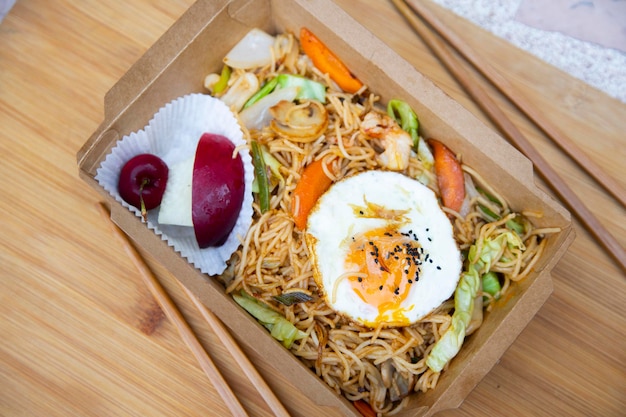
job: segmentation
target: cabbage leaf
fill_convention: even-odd
[[[258,320],[262,325],[268,329],[273,337],[281,342],[286,348],[290,348],[294,341],[304,338],[307,334],[299,329],[283,316],[266,305],[243,291],[238,294],[232,294],[233,299],[250,314]]]
[[[481,276],[489,272],[492,265],[501,257],[505,247],[514,248],[524,248],[524,244],[515,232],[510,231],[501,234],[494,238],[484,238],[480,245],[472,245],[469,250],[468,257],[469,265],[462,275],[456,288],[454,297],[455,307],[450,326],[436,343],[426,359],[427,366],[434,372],[440,372],[443,368],[459,351],[463,343],[468,325],[474,308],[482,308],[482,305],[475,305],[474,300],[481,286]],[[478,247],[482,248],[479,254]]]

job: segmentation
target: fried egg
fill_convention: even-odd
[[[313,267],[314,278],[328,306],[350,320],[368,327],[385,326],[406,326],[418,321],[450,297],[456,288],[461,272],[461,255],[453,235],[451,222],[441,208],[434,192],[419,182],[399,173],[373,170],[351,176],[334,184],[322,195],[309,215],[305,236]]]

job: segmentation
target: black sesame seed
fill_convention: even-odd
[[[429,237],[427,238],[429,242],[432,242],[432,239]]]
[[[414,282],[410,279],[408,279],[408,283],[411,284]]]
[[[358,277],[358,282],[362,282],[363,278],[362,280],[362,277]]]
[[[382,290],[383,288],[382,284],[380,287],[379,285],[379,290]]]
[[[435,267],[439,270],[441,270],[441,267],[439,266]]]

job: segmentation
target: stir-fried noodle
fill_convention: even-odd
[[[327,163],[328,176],[338,180],[366,170],[383,169],[377,157],[385,147],[382,141],[365,137],[359,129],[364,115],[371,111],[382,111],[378,96],[361,91],[355,95],[343,93],[314,69],[308,60],[297,54],[298,42],[290,35],[278,36],[273,65],[256,72],[262,83],[283,72],[298,73],[328,85],[325,107],[328,117],[328,124],[323,135],[308,141],[295,141],[268,128],[246,132],[250,138],[265,146],[281,165],[282,180],[271,193],[270,210],[262,214],[256,205],[254,221],[240,249],[234,256],[230,271],[225,277],[228,293],[243,290],[261,300],[283,315],[307,336],[293,343],[290,349],[298,357],[332,388],[350,400],[365,399],[376,412],[391,414],[403,407],[403,400],[410,392],[430,390],[437,384],[439,375],[428,368],[425,359],[429,351],[450,325],[455,304],[451,298],[417,323],[407,327],[386,328],[382,326],[372,329],[350,323],[328,307],[318,292],[303,232],[296,228],[291,217],[292,193],[305,166],[315,160],[323,158]],[[543,235],[554,230],[535,230],[525,216],[512,212],[504,199],[473,169],[463,166],[467,180],[495,197],[492,201],[479,192],[468,196],[464,214],[447,210],[453,224],[454,234],[461,251],[467,251],[471,245],[480,245],[487,237],[492,238],[509,231],[505,223],[514,218],[524,221],[523,248],[504,247],[491,268],[502,276],[501,294],[506,294],[512,284],[525,277],[541,255],[545,245]],[[418,179],[438,193],[434,168],[425,165],[412,152],[408,167],[402,174]],[[275,301],[272,297],[291,291],[299,291],[311,295],[314,300],[286,306]],[[492,221],[479,206],[486,207],[500,218]],[[484,293],[486,309],[490,308],[493,296]]]

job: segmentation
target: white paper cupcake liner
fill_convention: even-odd
[[[119,141],[102,163],[95,177],[101,186],[125,207],[141,218],[141,211],[123,201],[118,192],[119,174],[124,164],[133,157],[142,153],[151,153],[160,157],[169,167],[194,155],[199,140],[203,133],[219,134],[228,138],[237,146],[246,144],[240,127],[232,111],[220,100],[205,94],[191,94],[174,100],[160,109],[144,129],[125,136]],[[198,269],[209,275],[221,274],[227,268],[227,262],[243,240],[252,222],[253,210],[252,184],[254,176],[253,166],[249,152],[243,151],[240,154],[244,167],[245,194],[243,204],[234,228],[223,246],[199,249],[193,228],[189,227],[157,224],[159,207],[148,212],[147,226],[151,229]]]

